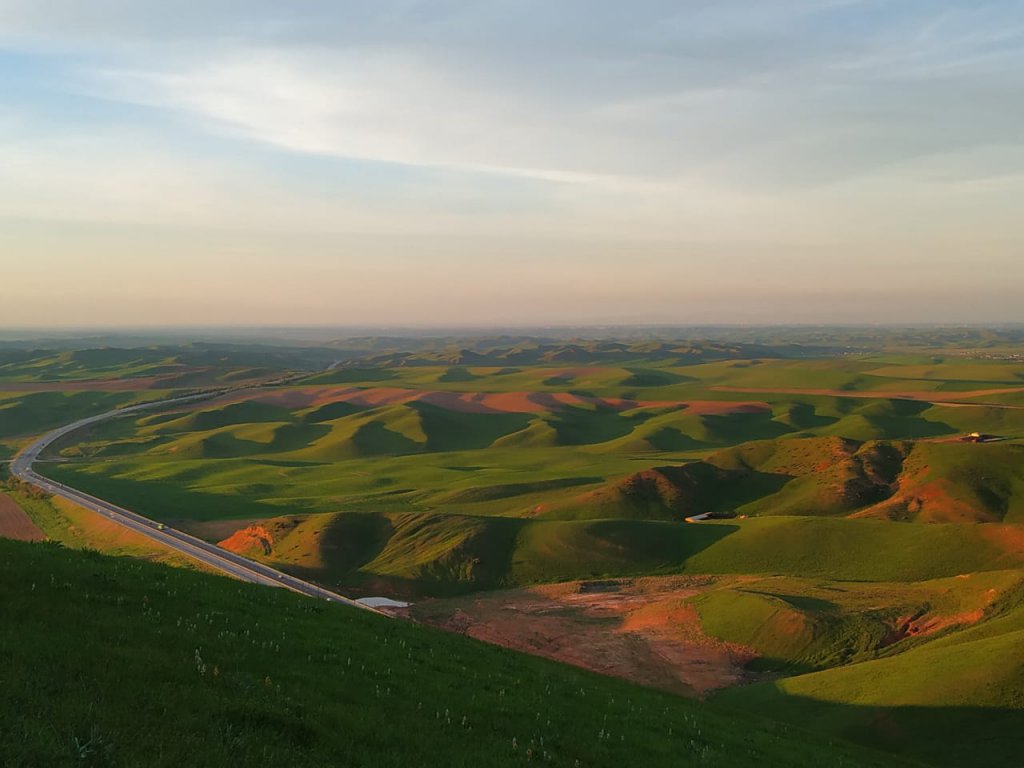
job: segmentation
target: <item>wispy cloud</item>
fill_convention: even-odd
[[[982,238],[993,247],[983,255],[1004,270],[1023,240],[1014,203],[1024,192],[1024,1],[887,0],[643,0],[628,4],[585,0],[336,2],[293,6],[267,0],[223,0],[177,6],[152,0],[0,0],[0,112],[0,216],[10,220],[99,222],[117,250],[117,226],[145,225],[175,232],[192,248],[219,250],[220,236],[195,232],[240,232],[233,252],[264,254],[309,246],[324,254],[372,253],[393,265],[387,278],[413,296],[422,265],[446,263],[487,296],[488,257],[537,253],[541,267],[587,273],[588,296],[605,298],[628,288],[634,307],[645,307],[642,283],[622,280],[616,264],[637,262],[705,292],[724,291],[734,273],[768,260],[824,291],[830,275],[842,274],[847,285],[869,292],[850,265],[900,252],[907,268],[894,279],[908,285],[939,249],[980,258],[969,244]],[[390,237],[426,238],[415,249]],[[956,267],[942,279],[955,285]]]

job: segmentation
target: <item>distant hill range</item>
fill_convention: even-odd
[[[489,366],[561,364],[594,365],[614,365],[642,362],[657,362],[672,365],[684,365],[721,360],[763,358],[799,358],[829,355],[833,350],[782,343],[775,345],[710,341],[632,341],[598,340],[556,341],[524,337],[520,338],[501,337],[454,340],[424,340],[411,349],[407,339],[375,339],[357,343],[352,339],[344,343],[344,365],[359,365],[372,367],[458,365]],[[358,349],[364,342],[369,349]]]

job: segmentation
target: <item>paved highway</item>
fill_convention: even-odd
[[[40,475],[33,470],[33,465],[43,451],[56,440],[86,426],[115,417],[211,397],[209,392],[168,400],[139,404],[83,419],[51,431],[24,449],[10,464],[11,474],[55,496],[59,496],[106,517],[205,564],[248,582],[289,589],[308,596],[377,612],[373,608],[257,562],[253,561],[101,499]]]

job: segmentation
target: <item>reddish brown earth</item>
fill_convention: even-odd
[[[411,618],[478,639],[670,691],[698,697],[745,680],[744,665],[756,655],[751,649],[704,635],[697,612],[686,600],[715,583],[708,577],[673,577],[577,582],[492,593],[460,599],[426,601],[412,606]]]
[[[959,499],[952,493],[950,482],[942,478],[915,485],[905,480],[900,483],[907,486],[885,501],[849,515],[851,518],[902,519],[906,515],[919,522],[936,523],[987,523],[998,522],[998,517]]]
[[[41,541],[46,539],[45,535],[19,506],[8,495],[0,494],[0,537],[28,541]]]
[[[995,588],[986,591],[983,605],[975,609],[954,614],[946,615],[935,614],[922,611],[916,614],[902,616],[897,619],[892,631],[884,638],[880,646],[885,647],[908,637],[929,636],[951,627],[972,625],[982,620],[985,616],[986,610],[994,601],[999,593]],[[959,578],[970,578],[967,574]]]
[[[218,542],[218,546],[241,555],[256,554],[268,555],[272,552],[273,539],[272,535],[264,526],[254,524],[237,531],[227,538]]]

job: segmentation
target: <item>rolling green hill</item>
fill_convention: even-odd
[[[1017,740],[1006,735],[1020,733],[1024,722],[1024,614],[1018,590],[1015,607],[1001,617],[940,638],[897,655],[722,692],[715,699],[750,714],[770,711],[778,716],[828,734],[868,743],[944,766],[980,765],[993,766],[1018,766],[1020,758]]]
[[[0,763],[126,765],[223,763],[419,765],[456,751],[468,766],[542,761],[559,764],[855,765],[802,732],[795,736],[804,752],[791,751],[790,732],[759,719],[767,715],[938,765],[1016,765],[1012,734],[1020,731],[1024,547],[1024,366],[1004,334],[909,332],[893,347],[886,332],[841,333],[825,329],[796,335],[844,348],[840,355],[740,333],[698,342],[653,337],[604,340],[527,338],[344,339],[317,347],[203,344],[115,349],[1,350],[0,439],[0,458],[43,429],[174,388],[231,384],[274,376],[275,386],[234,390],[204,402],[107,421],[60,442],[39,471],[304,577],[353,593],[422,598],[563,582],[663,575],[696,591],[655,608],[708,643],[735,648],[754,684],[716,694],[737,717],[413,627],[199,575],[170,573],[141,563],[1,544],[0,701],[11,715],[0,722]],[[991,444],[960,444],[954,436],[977,430],[1006,438]],[[984,344],[996,360],[963,350],[960,338]],[[681,518],[705,511],[721,518],[688,525]],[[93,663],[96,648],[120,664]],[[40,498],[33,513],[60,511]],[[397,741],[380,724],[400,723]]]
[[[381,589],[411,597],[580,579],[678,573],[776,575],[870,582],[913,582],[1024,566],[1024,529],[1014,526],[957,524],[906,526],[881,521],[779,516],[734,522],[687,524],[666,521],[617,519],[571,520],[522,519],[414,512],[324,514],[271,518],[239,529],[251,529],[224,544],[235,551],[268,561],[287,571],[364,594]]]
[[[707,512],[744,516],[783,515],[858,516],[892,520],[930,522],[1019,522],[1024,520],[1024,446],[1006,443],[982,444],[881,441],[862,442],[844,438],[807,438],[748,442],[684,465],[652,468],[620,479],[553,508],[547,515],[562,517],[645,517],[653,519],[675,519]]]
[[[0,659],[0,721],[0,761],[6,766],[219,766],[232,764],[295,767],[333,765],[389,766],[572,765],[883,766],[898,764],[893,758],[818,737],[752,715],[738,717],[712,707],[416,625],[299,597],[290,593],[128,559],[0,540]]]

